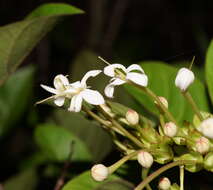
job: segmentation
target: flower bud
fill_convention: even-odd
[[[163,127],[164,134],[169,137],[174,137],[177,133],[177,126],[172,122],[167,122],[169,123],[165,123],[165,125]]]
[[[137,125],[139,122],[139,116],[137,112],[133,110],[131,110],[131,109],[127,111],[126,114],[126,119],[130,125]]]
[[[185,91],[186,91],[189,86],[193,83],[195,76],[194,78],[194,73],[190,70],[186,68],[181,68],[178,72],[175,80],[175,84],[180,90],[184,92]]]
[[[102,164],[96,164],[98,165],[94,165],[91,170],[91,174],[94,180],[98,181],[102,181],[106,179],[108,177],[109,173],[108,168]]]
[[[213,152],[210,152],[205,156],[204,161],[204,168],[209,171],[213,172]]]
[[[175,158],[174,161],[181,160],[186,160],[193,161],[197,162],[193,164],[194,163],[190,164],[185,164],[185,169],[188,171],[192,172],[196,172],[200,171],[203,167],[203,158],[201,154],[197,152],[191,152],[189,153],[183,154],[182,156],[178,157]]]
[[[199,131],[205,136],[209,138],[213,139],[213,117],[209,118],[201,122],[200,126],[198,128]]]
[[[138,162],[144,167],[146,168],[150,168],[153,163],[153,158],[151,154],[147,152],[143,151],[142,151],[138,153],[137,158]]]
[[[158,97],[162,104],[167,108],[168,108],[168,102],[166,98],[161,96]],[[158,102],[157,101],[153,102],[158,105]]]
[[[153,154],[155,162],[160,163],[158,164],[163,164],[167,163],[172,160],[174,155],[173,156],[173,151],[171,147],[167,144],[159,144],[157,150],[156,148],[156,152],[153,152]]]
[[[160,190],[169,190],[171,185],[171,184],[170,180],[166,177],[164,177],[160,179],[158,186]]]
[[[197,152],[202,153],[200,154],[204,154],[208,152],[210,148],[210,144],[208,139],[204,137],[200,137],[196,142],[196,148]]]
[[[110,108],[111,107],[109,107],[105,104],[101,104],[100,107],[108,114],[109,114],[110,117],[114,117],[115,115]]]

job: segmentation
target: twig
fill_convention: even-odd
[[[0,184],[0,190],[4,190],[3,186],[4,185]]]
[[[67,172],[70,166],[70,161],[73,153],[74,147],[73,149],[74,145],[74,141],[71,141],[70,150],[70,151],[67,161],[65,163],[60,176],[58,179],[54,188],[54,190],[60,190],[64,184],[64,181],[67,174]]]

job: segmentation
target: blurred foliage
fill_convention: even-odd
[[[169,108],[179,121],[186,120],[191,121],[193,114],[191,109],[174,84],[175,75],[178,69],[183,66],[188,67],[189,63],[184,58],[169,65],[165,62],[140,60],[151,56],[155,58],[164,58],[177,50],[185,52],[183,46],[184,38],[179,31],[180,27],[176,25],[174,21],[177,15],[173,14],[173,8],[162,14],[165,2],[148,2],[154,8],[149,11],[145,2],[131,2],[152,21],[156,17],[152,16],[158,9],[163,17],[164,22],[154,21],[160,23],[160,28],[153,28],[153,24],[145,25],[138,15],[134,15],[135,10],[129,6],[126,23],[121,33],[118,28],[122,25],[122,9],[117,8],[115,3],[115,9],[108,11],[112,17],[108,24],[103,21],[109,18],[104,10],[104,1],[94,1],[95,6],[86,14],[92,20],[85,19],[84,23],[77,19],[72,22],[65,20],[49,37],[54,39],[43,41],[39,44],[42,38],[56,26],[65,16],[80,14],[85,12],[75,7],[64,3],[49,3],[40,6],[22,20],[0,27],[0,130],[1,148],[11,160],[16,160],[15,164],[18,168],[10,168],[10,162],[1,163],[12,170],[6,174],[2,172],[1,177],[5,190],[19,190],[52,189],[67,159],[72,163],[65,182],[69,176],[69,181],[64,185],[63,190],[131,190],[134,185],[115,175],[110,176],[108,180],[98,183],[92,180],[89,171],[81,173],[90,167],[92,163],[103,161],[109,165],[118,157],[113,150],[112,140],[109,135],[95,122],[81,114],[70,113],[59,109],[51,111],[45,106],[31,108],[36,99],[44,96],[37,92],[39,80],[50,78],[51,72],[65,72],[70,75],[72,81],[78,80],[90,69],[101,69],[106,65],[96,57],[100,54],[107,57],[116,57],[116,60],[127,65],[135,61],[141,65],[149,77],[149,86],[157,95],[166,97],[169,102]],[[205,72],[202,67],[200,59],[198,54],[198,64],[192,67],[197,77],[196,81],[190,88],[190,92],[201,110],[209,112],[212,108],[209,103],[209,98],[205,87],[207,86],[211,101],[213,102],[213,41],[209,47],[206,56]],[[108,101],[112,109],[124,116],[128,106],[152,118],[158,113],[152,102],[144,94],[133,87],[128,86],[124,89],[120,87],[116,92],[114,101],[118,100],[126,106]],[[203,26],[199,25],[199,19],[190,19],[194,21],[193,32],[188,32],[190,36],[195,36],[195,43],[190,43],[192,47],[197,46],[199,53],[203,53],[208,43],[208,38]],[[19,141],[16,133],[18,129],[30,130],[26,133],[32,141],[29,147],[20,154],[17,160],[12,154],[17,148],[11,149],[10,140],[15,144]],[[108,79],[102,75],[90,81],[96,89],[103,91]],[[135,178],[138,168],[126,168],[124,177],[128,180]],[[168,48],[159,50],[164,44],[156,42],[158,37],[164,40],[165,36],[172,39]],[[73,152],[69,160],[70,148],[70,143],[74,141]],[[24,67],[16,70],[24,61],[28,60]],[[194,1],[189,7],[200,7]],[[170,25],[171,31],[166,29],[167,21]],[[120,1],[123,6],[128,4],[127,1]],[[148,38],[152,34],[152,45]],[[37,60],[30,61],[35,55]],[[85,1],[81,7],[87,7]],[[28,62],[36,63],[32,67]],[[140,29],[135,25],[140,22]],[[36,46],[37,50],[30,54]],[[189,53],[190,58],[195,51]],[[185,32],[189,27],[183,27]],[[176,50],[171,52],[172,46]],[[210,181],[210,190],[213,183]],[[205,55],[201,55],[201,61]],[[49,57],[52,63],[48,63]],[[88,25],[86,30],[84,25]],[[137,30],[137,35],[133,32]],[[69,64],[64,63],[68,60]],[[2,154],[2,158],[6,155]]]
[[[184,98],[181,94],[179,90],[174,84],[175,77],[178,69],[160,62],[141,62],[140,64],[145,71],[149,78],[149,83],[148,87],[154,91],[158,96],[163,96],[168,100],[169,104],[169,109],[173,114],[178,121],[184,121],[182,120],[192,121],[194,115],[193,111]],[[209,108],[207,96],[204,86],[197,78],[189,90],[196,102],[200,109],[204,111],[209,111]],[[142,92],[136,88],[132,86],[128,86],[127,89],[130,94],[136,98],[139,103],[144,106],[150,112],[154,114],[158,114],[159,113],[155,106],[153,101]]]

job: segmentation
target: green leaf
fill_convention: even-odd
[[[0,86],[4,82],[11,73],[14,72],[24,59],[31,51],[36,45],[56,24],[59,19],[66,15],[80,14],[82,11],[69,5],[63,4],[56,4],[50,3],[52,4],[47,4],[40,7],[32,12],[25,20],[7,25],[0,28],[0,42],[1,40],[0,47]]]
[[[33,190],[35,189],[37,184],[38,178],[36,174],[36,170],[33,168],[29,168],[31,169],[25,170],[15,176],[12,177],[4,183],[4,190]]]
[[[194,114],[190,106],[186,101],[181,94],[180,90],[176,87],[174,83],[175,79],[178,69],[160,62],[140,62],[141,65],[147,74],[149,79],[149,83],[148,87],[153,91],[159,96],[163,96],[168,99],[169,105],[169,109],[173,114],[178,121],[187,120],[192,121]],[[189,90],[191,94],[201,111],[208,111],[209,109],[207,98],[205,91],[204,85],[200,81],[196,79],[194,83],[190,86]],[[159,111],[155,107],[154,102],[146,95],[140,90],[132,86],[128,85],[126,89],[130,94],[150,112],[157,115]]]
[[[0,88],[0,137],[4,134],[12,127],[17,123],[26,109],[27,106],[31,97],[33,91],[34,67],[30,66],[19,70],[2,86]]]
[[[55,161],[64,161],[68,159],[71,151],[71,144],[74,140],[73,153],[71,159],[73,161],[89,161],[91,160],[91,156],[87,149],[82,142],[82,141],[67,130],[58,126],[51,124],[42,124],[35,129],[35,138],[36,142],[48,159]]]
[[[27,16],[27,19],[30,19],[35,17],[46,16],[66,15],[75,14],[81,14],[85,12],[82,10],[70,5],[63,3],[48,3],[40,6]]]
[[[64,127],[69,130],[73,134],[80,138],[86,145],[91,153],[94,161],[97,162],[101,160],[111,151],[112,147],[112,142],[111,138],[108,133],[105,132],[101,127],[101,126],[94,122],[90,121],[80,114],[72,113],[67,111],[61,110],[57,110],[54,114],[53,116],[57,122],[57,124]],[[94,144],[94,140],[95,138],[95,142]]]
[[[211,101],[213,105],[213,41],[211,41],[210,45],[207,51],[206,59],[205,70],[205,74],[208,90],[211,100]]]
[[[102,182],[97,182],[93,180],[91,176],[90,171],[87,171],[82,174],[69,181],[63,188],[62,190],[129,190],[133,189],[133,185],[128,182],[125,181],[114,175],[110,175],[107,180],[106,180]]]

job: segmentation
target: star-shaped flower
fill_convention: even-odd
[[[104,70],[104,74],[106,74],[108,76],[112,77],[109,84],[106,86],[105,91],[105,95],[108,97],[112,98],[114,93],[114,87],[117,86],[121,85],[129,81],[130,81],[139,85],[145,87],[148,85],[148,78],[146,74],[145,74],[143,70],[139,65],[135,64],[130,65],[127,69],[123,65],[119,64],[112,64],[110,65],[105,67]]]

